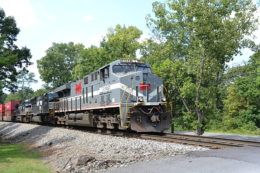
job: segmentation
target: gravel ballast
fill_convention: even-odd
[[[202,151],[207,150],[206,148],[169,143],[138,139],[98,134],[62,128],[43,126],[31,124],[4,122],[0,122],[0,137],[6,140],[16,143],[23,142],[27,144],[35,151],[43,152],[43,158],[45,162],[53,167],[58,172],[98,172],[113,167],[121,167],[139,161],[152,160],[164,157],[182,154],[192,151]]]

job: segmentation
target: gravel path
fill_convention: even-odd
[[[28,124],[5,122],[0,122],[0,136],[4,139],[17,143],[24,142],[30,145],[33,150],[43,152],[43,158],[47,164],[51,165],[58,172],[73,172],[77,173],[90,172],[98,172],[113,167],[119,167],[140,161],[149,160],[153,160],[168,156],[172,156],[180,154],[184,154],[191,151],[203,151],[208,149],[197,147],[177,144],[144,140],[122,137],[118,137],[106,135],[96,134],[74,130],[36,125]]]

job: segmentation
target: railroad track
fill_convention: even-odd
[[[165,133],[160,135],[156,134],[140,134],[140,139],[156,140],[160,141],[177,143],[189,145],[194,145],[199,146],[216,149],[222,148],[235,147],[249,146],[260,147],[260,142],[250,141],[243,140],[229,139],[225,138],[207,137],[203,136],[187,135],[179,134]]]
[[[160,134],[156,133],[145,134],[130,132],[113,130],[102,129],[104,130],[98,129],[91,132],[116,136],[122,136],[136,138],[148,140],[152,140],[165,142],[176,143],[187,145],[191,145],[198,146],[215,149],[225,148],[232,147],[238,147],[249,146],[260,147],[260,142],[245,140],[229,139],[225,138],[221,138],[204,136],[187,135],[183,134],[165,133]]]
[[[260,147],[260,142],[244,140],[222,138],[203,136],[187,135],[183,134],[165,133],[153,133],[145,134],[126,131],[113,130],[105,129],[89,128],[85,127],[69,126],[64,127],[62,126],[55,126],[53,127],[67,128],[86,132],[103,134],[108,135],[129,137],[142,139],[149,140],[161,141],[166,142],[177,143],[187,145],[192,145],[210,148],[215,149],[233,147],[238,147],[249,146]],[[53,125],[43,125],[52,127]]]

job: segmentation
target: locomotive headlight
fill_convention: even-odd
[[[138,96],[138,102],[143,102],[144,100],[142,96]]]
[[[166,98],[164,97],[162,97],[161,101],[164,102],[166,102]]]

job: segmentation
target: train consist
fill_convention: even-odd
[[[162,132],[170,127],[171,123],[171,111],[167,105],[166,100],[163,94],[163,87],[162,80],[157,76],[152,73],[150,65],[140,60],[120,59],[108,64],[86,76],[82,79],[74,82],[70,82],[57,88],[50,92],[21,103],[17,102],[9,102],[0,106],[0,121],[9,121],[32,122],[57,124],[61,124],[75,126],[82,126],[112,129],[121,129],[130,130],[138,132]]]

